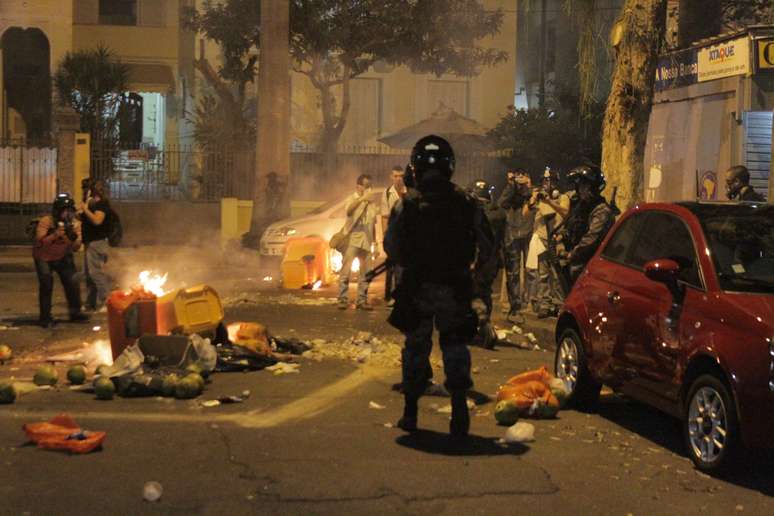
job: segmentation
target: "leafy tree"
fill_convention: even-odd
[[[513,110],[504,116],[495,128],[490,131],[489,136],[497,149],[508,151],[507,156],[501,159],[508,168],[524,168],[536,178],[547,165],[561,173],[583,163],[599,164],[601,157],[601,128],[603,108],[599,102],[591,106],[592,113],[599,113],[593,117],[584,119],[584,123],[578,123],[580,116],[580,100],[577,94],[560,87],[560,93],[549,103],[560,107],[555,110],[547,109]]]
[[[87,50],[67,53],[59,65],[53,78],[59,101],[64,105],[69,105],[81,116],[81,131],[90,133],[94,142],[114,142],[117,138],[118,118],[123,94],[128,88],[128,67],[119,61],[109,49],[101,45],[94,50]]]
[[[350,107],[350,82],[379,60],[392,65],[408,65],[415,72],[440,74],[449,73],[465,76],[475,75],[481,67],[497,64],[508,56],[505,52],[482,47],[478,43],[482,38],[496,34],[502,23],[502,11],[487,11],[478,0],[291,0],[290,7],[291,54],[295,71],[305,75],[319,92],[322,123],[320,143],[326,159],[326,170],[331,170],[338,142],[346,123]],[[251,51],[259,46],[260,14],[257,0],[227,0],[220,2],[206,0],[201,11],[189,9],[184,14],[185,25],[217,42],[223,50],[224,63],[218,73],[222,78],[253,79],[256,61]]]

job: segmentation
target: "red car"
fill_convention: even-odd
[[[556,373],[571,390],[570,402],[580,408],[592,408],[598,399],[602,384],[681,419],[687,450],[699,470],[717,471],[741,446],[772,447],[774,432],[774,206],[770,204],[685,202],[670,204],[644,204],[627,211],[611,230],[567,297],[556,326],[557,351],[555,362]]]

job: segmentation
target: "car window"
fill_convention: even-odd
[[[629,217],[622,223],[608,242],[601,255],[606,259],[620,263],[625,263],[630,250],[643,222],[645,218],[646,213],[637,213]]]
[[[666,212],[648,212],[645,223],[647,230],[640,232],[627,260],[627,264],[642,269],[647,262],[657,259],[666,258],[676,261],[680,266],[680,279],[690,285],[702,288],[699,272],[698,259],[692,237],[685,223],[677,217]]]

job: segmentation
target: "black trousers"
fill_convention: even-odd
[[[55,261],[48,261],[35,259],[35,264],[39,285],[39,305],[40,321],[46,321],[51,320],[52,297],[54,282],[54,271],[58,274],[64,290],[68,306],[68,312],[71,317],[79,313],[81,309],[80,287],[74,278],[76,271],[73,255],[69,254],[62,259]]]

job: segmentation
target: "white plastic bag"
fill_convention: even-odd
[[[535,429],[534,425],[524,422],[518,422],[507,429],[503,440],[507,443],[518,443],[533,442]]]

